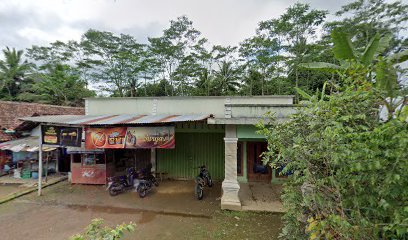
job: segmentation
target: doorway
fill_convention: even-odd
[[[272,171],[269,165],[265,166],[264,166],[262,161],[262,157],[261,154],[266,151],[267,151],[267,143],[265,142],[247,142],[247,171],[248,181],[266,182],[270,182],[272,177]]]

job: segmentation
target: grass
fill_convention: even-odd
[[[276,239],[279,234],[281,226],[280,220],[281,216],[280,214],[267,213],[261,212],[247,212],[225,211],[220,211],[210,220],[212,224],[205,226],[194,224],[194,239],[214,239],[218,240],[229,239]]]

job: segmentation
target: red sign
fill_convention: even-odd
[[[85,149],[108,148],[124,148],[126,132],[126,127],[117,127],[113,128],[86,128],[85,145]]]
[[[86,149],[107,148],[175,148],[175,130],[174,126],[161,126],[159,127],[136,127],[96,128],[87,128],[86,131],[85,145]]]
[[[175,130],[173,126],[164,126],[162,127],[129,127],[127,128],[125,148],[175,148]]]
[[[89,184],[106,184],[107,172],[106,168],[105,170],[105,165],[97,166],[89,166],[89,167],[77,165],[78,164],[73,164],[71,167],[72,176],[72,180],[71,178],[72,183]]]

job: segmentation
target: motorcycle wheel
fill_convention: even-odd
[[[109,195],[111,195],[113,197],[117,195],[118,195],[119,192],[114,189],[115,186],[111,186],[113,187],[109,188]]]
[[[202,200],[203,198],[203,188],[200,184],[196,184],[195,189],[196,196],[198,200]]]
[[[144,188],[140,188],[139,187],[138,192],[140,198],[144,198],[146,195],[146,189]]]
[[[211,177],[208,177],[207,182],[208,182],[208,186],[211,187],[213,186],[213,182]]]
[[[158,183],[157,179],[153,179],[153,182],[156,187],[160,186],[159,185],[159,181]]]

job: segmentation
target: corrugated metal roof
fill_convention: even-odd
[[[33,136],[29,137],[23,138],[2,143],[0,143],[0,150],[9,150],[15,152],[25,151],[26,152],[35,152],[39,150],[39,137]],[[51,147],[43,146],[43,151],[51,151],[56,149],[55,147]]]
[[[134,124],[142,124],[165,123],[179,122],[200,121],[205,120],[213,116],[209,115],[168,115],[164,114],[156,115],[144,115],[124,114],[119,115],[54,115],[31,117],[22,118],[19,120],[27,121],[43,123],[62,124],[67,125],[111,125]]]

